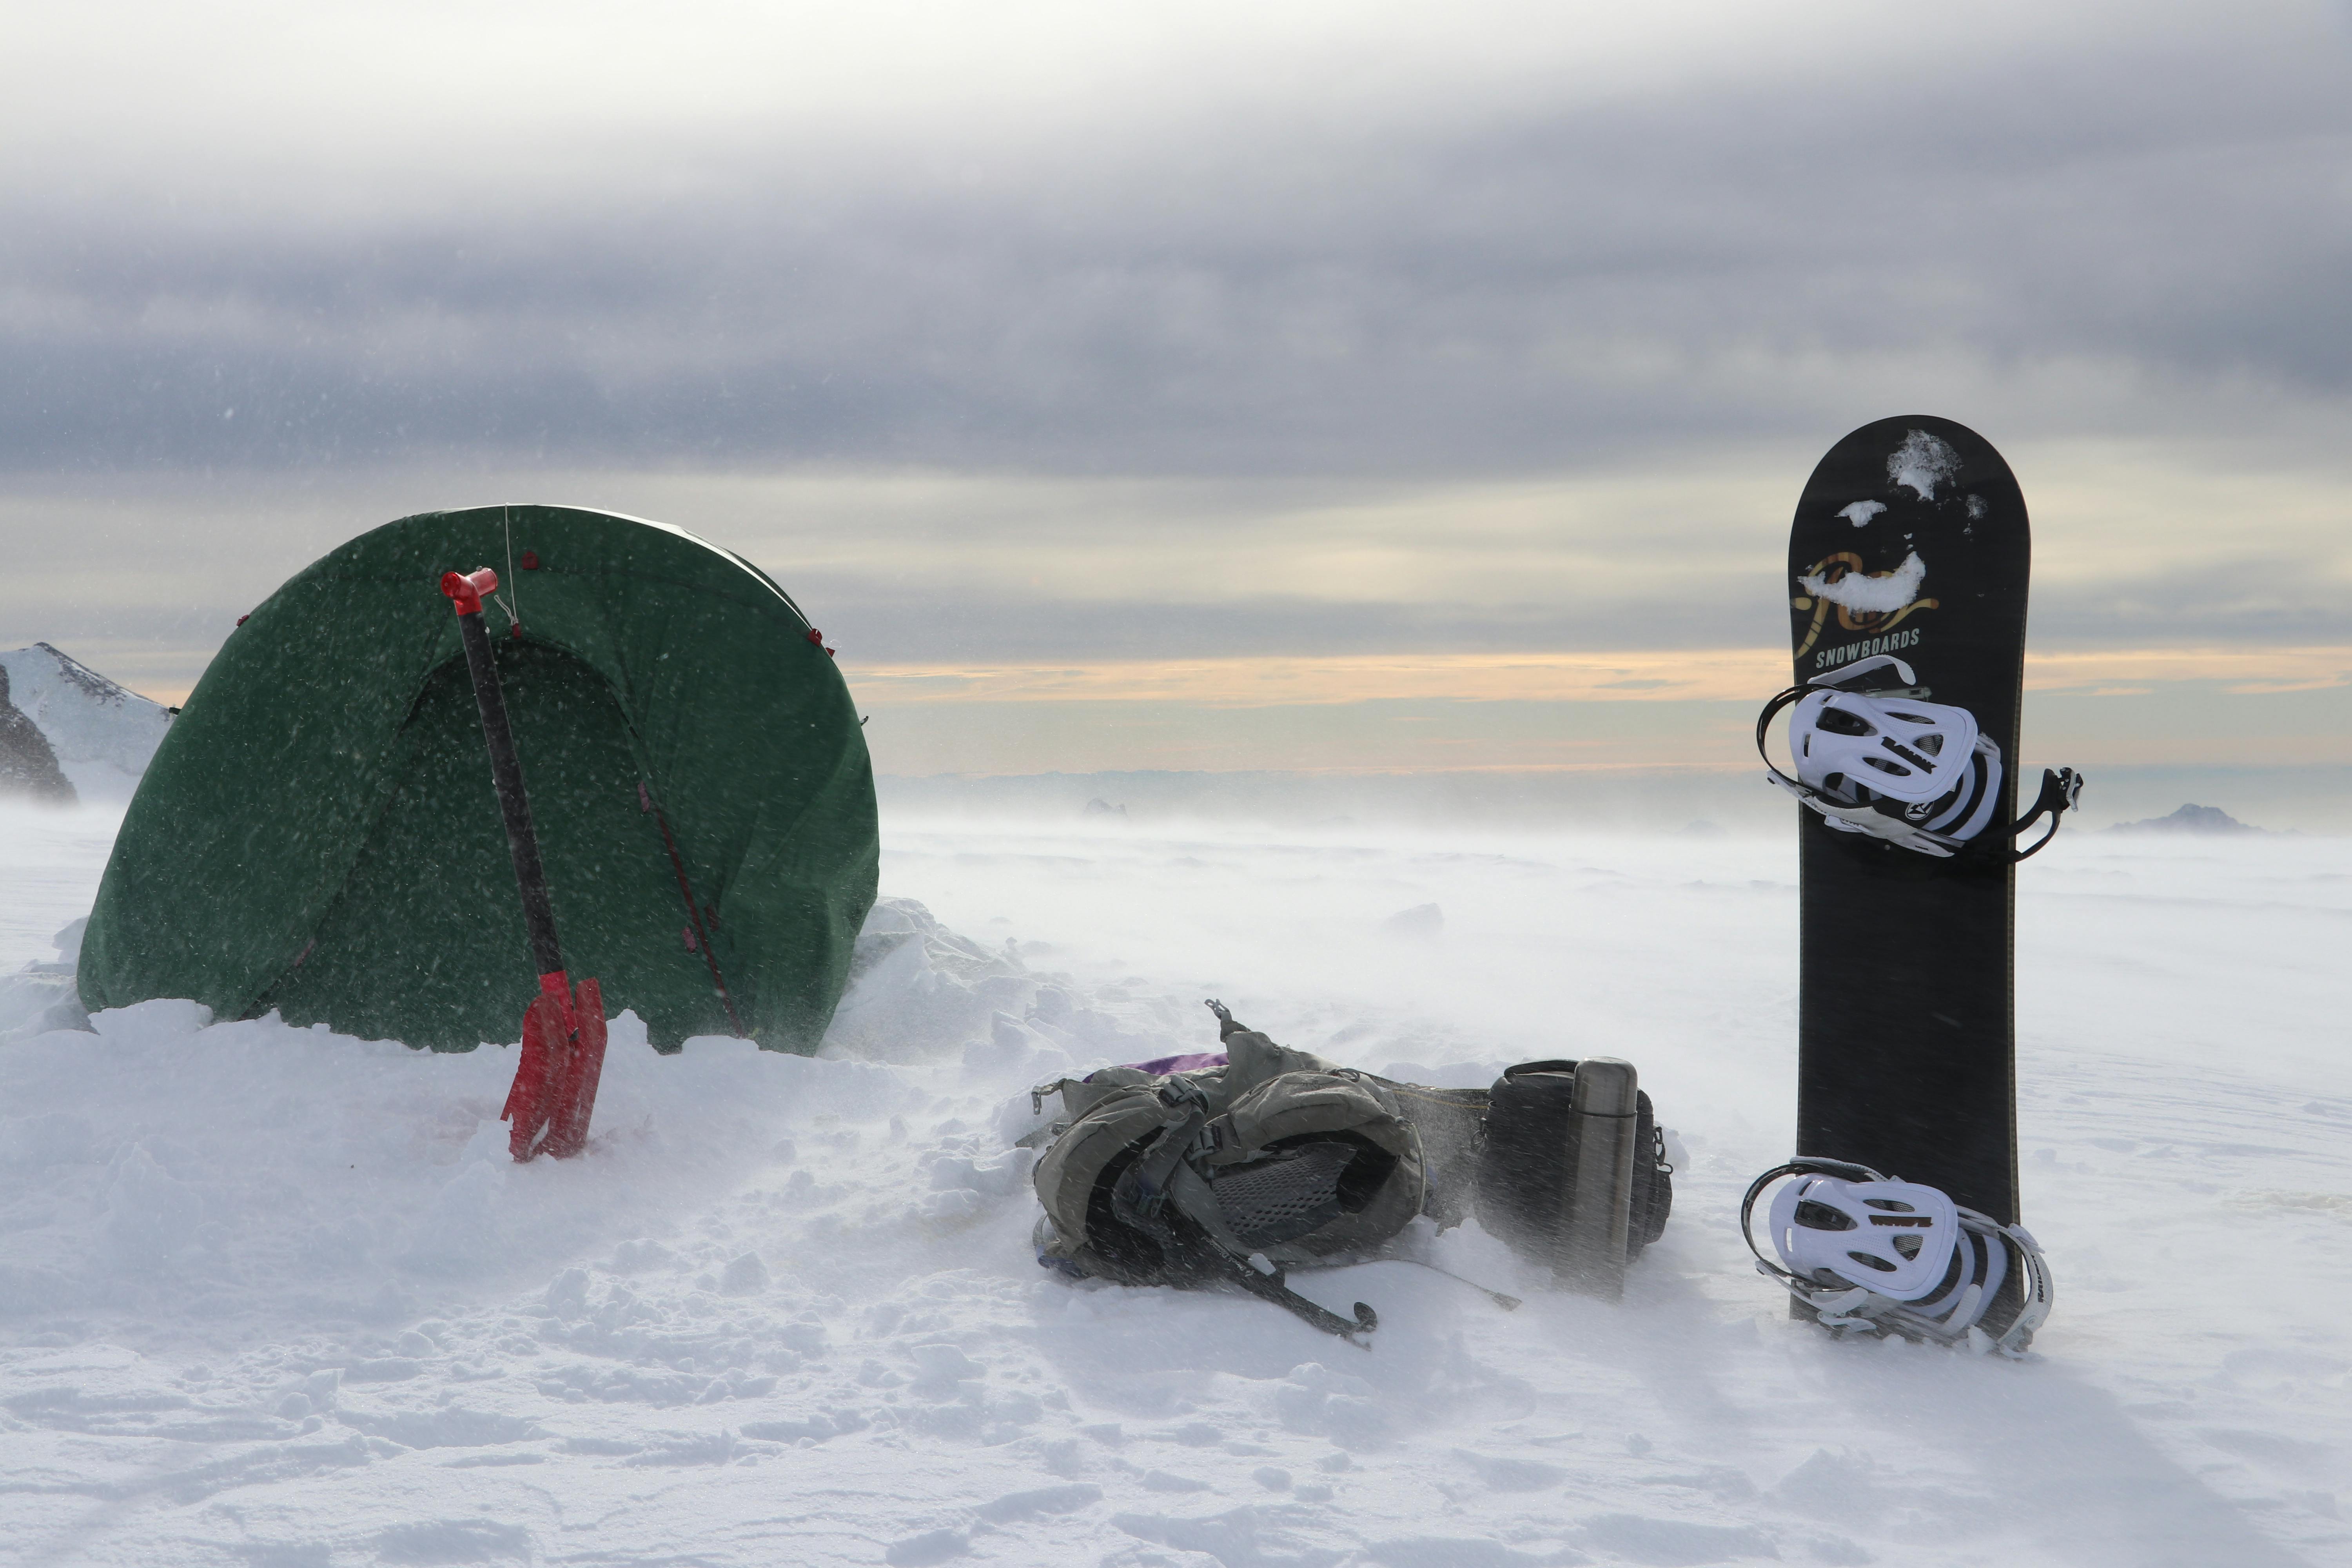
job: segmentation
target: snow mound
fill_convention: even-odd
[[[128,801],[173,720],[172,710],[116,684],[45,642],[0,654],[11,700],[45,735],[62,771],[85,803]]]
[[[85,916],[69,923],[51,940],[59,955],[55,961],[33,961],[13,974],[0,975],[0,1047],[51,1031],[89,1029],[89,1020],[80,1003],[76,984],[79,949],[88,921]]]
[[[0,1216],[13,1244],[0,1258],[0,1314],[152,1307],[192,1331],[297,1309],[302,1316],[367,1323],[414,1311],[421,1299],[512,1288],[625,1234],[649,1233],[753,1173],[800,1159],[795,1137],[810,1140],[810,1158],[860,1144],[853,1125],[891,1121],[933,1098],[884,1056],[961,1084],[986,1083],[985,1110],[1014,1087],[1168,1049],[1177,1039],[1071,991],[1066,975],[1034,974],[942,926],[916,900],[883,899],[861,932],[839,1020],[818,1059],[761,1051],[749,1040],[698,1037],[671,1057],[654,1053],[634,1012],[614,1019],[588,1158],[514,1165],[499,1114],[517,1061],[511,1044],[441,1056],[266,1018],[220,1022],[195,1002],[161,999],[85,1016],[71,987],[84,920],[58,933],[58,958],[0,981],[9,1112],[0,1115],[0,1191],[40,1173],[44,1220]],[[755,1257],[713,1260],[718,1292],[757,1295],[769,1276]],[[922,1205],[929,1217],[968,1217],[968,1190],[946,1182]],[[1009,1138],[977,1131],[955,1167],[977,1180],[984,1146],[1003,1159]],[[991,1177],[993,1196],[1006,1198],[1019,1184]]]
[[[939,1062],[959,1052],[976,1052],[995,1068],[1044,1079],[1060,1075],[1082,1058],[1096,1064],[1150,1059],[1194,1047],[1202,1016],[1165,998],[1139,1002],[1113,996],[1082,997],[1065,975],[1032,973],[1013,941],[992,950],[942,925],[921,902],[886,896],[870,911],[853,952],[850,986],[838,1008],[821,1055],[905,1063]]]
[[[760,1053],[749,1042],[703,1037],[671,1058],[653,1052],[634,1013],[614,1020],[590,1158],[515,1165],[499,1114],[516,1063],[510,1047],[446,1057],[264,1020],[217,1022],[193,1002],[159,1000],[94,1015],[91,1033],[52,1032],[9,1047],[8,1077],[17,1114],[0,1121],[0,1166],[16,1188],[38,1173],[44,1224],[11,1212],[12,1245],[0,1267],[0,1315],[138,1309],[197,1338],[287,1312],[314,1323],[385,1321],[413,1310],[417,1300],[544,1278],[619,1230],[663,1229],[668,1214],[773,1163],[781,1137],[818,1119],[886,1117],[913,1098],[888,1068]]]

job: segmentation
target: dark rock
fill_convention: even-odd
[[[16,708],[10,699],[6,669],[0,666],[0,797],[27,798],[47,804],[72,805],[78,802],[77,792],[63,773],[48,740],[33,720]]]

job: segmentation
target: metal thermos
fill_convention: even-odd
[[[1612,1058],[1585,1058],[1575,1066],[1571,1117],[1572,1182],[1569,1183],[1556,1273],[1561,1285],[1610,1301],[1622,1299],[1629,1247],[1631,1199],[1636,1149],[1638,1085],[1636,1070],[1630,1062]]]

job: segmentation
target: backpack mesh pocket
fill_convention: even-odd
[[[1315,1141],[1219,1173],[1210,1187],[1231,1230],[1252,1247],[1276,1246],[1308,1234],[1342,1212],[1340,1183],[1360,1150],[1346,1142]]]

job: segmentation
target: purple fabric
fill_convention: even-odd
[[[1228,1057],[1224,1052],[1178,1055],[1129,1065],[1139,1070],[1160,1076],[1228,1065]],[[1086,1081],[1091,1081],[1094,1075],[1090,1074]]]

